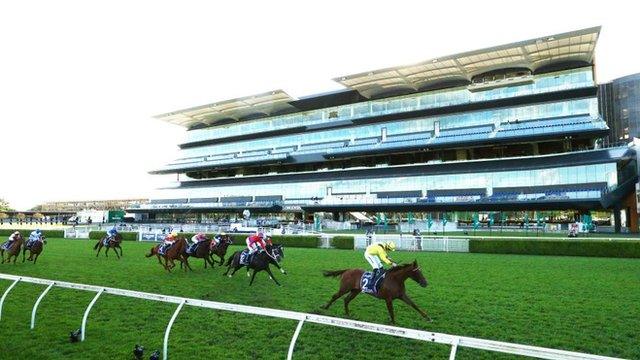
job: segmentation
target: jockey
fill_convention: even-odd
[[[387,251],[395,251],[396,247],[395,243],[391,241],[388,241],[384,243],[378,243],[370,245],[366,248],[364,256],[367,261],[372,266],[373,270],[373,277],[375,278],[383,267],[381,260],[388,265],[397,266],[397,264],[387,257]]]
[[[252,254],[256,252],[261,248],[266,251],[266,245],[263,239],[264,235],[261,233],[257,233],[259,234],[252,235],[246,238],[247,249],[248,248],[249,249],[249,253]]]
[[[207,240],[206,236],[204,233],[200,232],[201,233],[198,233],[191,238],[191,242],[194,244],[197,244],[203,241]]]
[[[11,234],[8,238],[8,239],[2,246],[2,248],[6,250],[10,248],[13,243],[16,239],[16,237],[20,235],[20,233],[19,231],[15,231],[15,232]]]
[[[221,242],[223,237],[227,235],[225,234],[227,233],[223,232],[222,233],[215,235],[212,242],[211,247],[217,247]]]
[[[165,238],[160,248],[160,254],[164,254],[167,249],[176,241],[178,237],[178,234],[175,230],[165,237]]]
[[[114,238],[118,233],[118,232],[115,226],[114,227],[108,230],[106,234],[107,236],[106,242]]]
[[[27,247],[30,247],[34,242],[43,240],[42,239],[42,234],[40,229],[37,229],[30,233],[27,245]]]

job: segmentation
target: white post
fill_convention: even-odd
[[[48,292],[54,286],[55,282],[51,282],[49,286],[43,291],[36,301],[32,310],[31,322],[30,329],[34,329],[35,325],[35,321],[36,313],[38,307],[41,301]]]
[[[173,324],[178,314],[184,305],[186,301],[184,298],[179,304],[177,308],[171,318],[166,329],[164,337],[163,352],[163,360],[167,360],[168,358],[168,343],[170,331]]]
[[[289,347],[287,356],[287,360],[291,360],[295,346],[295,344],[305,320],[303,319],[301,320],[300,320],[297,326],[293,336]]]
[[[7,297],[8,294],[13,288],[21,279],[22,278],[18,278],[6,289],[3,295],[0,299],[0,320],[1,318],[2,308],[6,297]]]
[[[98,291],[96,295],[92,300],[85,311],[84,315],[83,316],[81,327],[81,341],[85,341],[85,334],[86,324],[88,317],[90,311],[93,306],[97,300],[104,291],[104,287]]]
[[[452,346],[450,355],[449,360],[455,360],[457,349],[459,342],[459,338],[455,338],[451,344]]]

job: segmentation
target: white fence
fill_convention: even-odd
[[[290,311],[224,303],[128,290],[58,281],[37,278],[0,274],[0,279],[14,281],[5,291],[0,300],[0,320],[2,312],[2,306],[9,292],[20,282],[48,285],[37,299],[32,310],[31,329],[34,328],[37,309],[40,302],[53,286],[95,292],[96,294],[85,310],[81,325],[81,341],[85,341],[87,320],[91,309],[102,294],[109,294],[178,304],[168,324],[164,334],[163,359],[168,359],[168,342],[171,328],[179,313],[184,305],[285,319],[299,321],[290,343],[286,359],[292,359],[293,354],[298,336],[305,322],[316,323],[325,325],[394,336],[421,341],[438,343],[451,346],[450,360],[455,359],[457,348],[462,347],[547,359],[568,360],[602,360],[615,358],[561,350],[460,336],[432,332],[338,318]]]
[[[381,235],[375,235],[370,238],[363,235],[356,235],[354,238],[354,249],[363,249],[372,243],[387,241],[394,241],[398,250],[417,251],[452,252],[469,252],[469,240],[465,238],[433,237],[419,236]]]

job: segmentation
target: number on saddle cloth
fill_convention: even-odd
[[[246,249],[241,252],[239,261],[240,265],[249,265],[250,256],[249,251],[250,250]]]
[[[200,244],[200,242],[193,244],[191,244],[187,250],[187,252],[188,254],[192,254],[196,252],[197,249]]]
[[[361,278],[360,284],[361,286],[362,292],[374,295],[377,294],[381,287],[384,279],[386,275],[386,271],[382,268],[378,270],[378,271],[375,277],[373,276],[373,272],[371,271],[364,272]]]
[[[4,250],[9,250],[10,247],[13,242],[11,241],[7,241],[0,247]]]

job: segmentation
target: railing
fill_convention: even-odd
[[[455,359],[458,347],[465,347],[496,352],[526,356],[544,359],[571,360],[609,360],[617,358],[540,347],[474,338],[385,325],[299,312],[225,303],[121,289],[27,277],[4,274],[0,274],[0,279],[13,281],[0,298],[0,317],[4,301],[10,292],[20,282],[45,285],[48,286],[38,298],[33,308],[32,313],[31,330],[35,327],[36,312],[40,302],[53,286],[64,288],[94,292],[96,294],[85,310],[81,325],[81,342],[86,339],[86,327],[90,311],[102,294],[109,294],[134,298],[178,304],[165,330],[163,345],[163,359],[168,359],[168,344],[171,327],[182,309],[186,305],[217,310],[229,311],[298,321],[297,325],[290,343],[286,359],[292,359],[295,346],[298,336],[305,322],[388,335],[410,339],[447,345],[451,346],[449,360]]]

